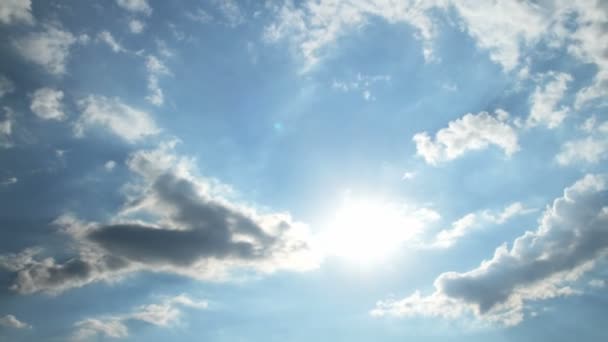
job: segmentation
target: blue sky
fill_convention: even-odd
[[[157,1],[153,0],[63,1],[11,0],[0,3],[0,340],[13,341],[472,341],[598,341],[606,339],[608,223],[608,117],[608,7],[604,1],[484,1],[450,0]]]

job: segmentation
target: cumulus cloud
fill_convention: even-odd
[[[508,113],[503,110],[497,109],[494,115],[484,112],[476,114],[469,113],[458,119],[449,123],[447,128],[440,129],[436,134],[434,139],[425,132],[415,134],[412,140],[416,143],[417,154],[423,157],[427,163],[435,165],[439,163],[455,159],[461,156],[466,152],[472,150],[481,150],[486,148],[491,145],[495,145],[501,148],[508,157],[519,150],[517,133],[514,129],[507,121],[509,117]]]
[[[124,338],[129,337],[128,322],[133,320],[145,322],[156,326],[167,327],[177,322],[182,313],[182,308],[187,307],[197,309],[206,309],[208,305],[206,301],[202,301],[194,300],[184,294],[173,297],[165,298],[161,303],[144,305],[136,308],[130,313],[125,314],[111,315],[103,317],[85,319],[74,324],[76,330],[72,336],[72,341],[78,341],[89,340],[94,337],[101,336],[113,338]]]
[[[146,0],[116,0],[116,2],[119,6],[128,11],[136,13],[141,13],[146,15],[150,15],[152,13],[152,9]]]
[[[30,108],[39,118],[47,120],[62,120],[66,118],[66,116],[63,110],[62,100],[64,96],[63,91],[46,87],[37,90],[33,93]]]
[[[2,326],[8,328],[20,329],[29,328],[30,326],[26,323],[23,322],[19,320],[13,315],[8,314],[2,317],[0,317],[0,326]]]
[[[0,2],[0,23],[6,24],[21,23],[32,24],[34,23],[34,19],[31,12],[31,0],[6,0]]]
[[[486,210],[480,212],[470,213],[465,215],[459,219],[452,223],[452,227],[441,231],[436,236],[432,246],[445,248],[451,246],[459,240],[473,231],[482,228],[487,225],[494,224],[504,224],[510,219],[517,216],[531,213],[536,211],[536,209],[525,208],[521,202],[514,202],[506,207],[500,212],[496,213]]]
[[[78,104],[82,112],[80,117],[73,125],[75,136],[82,137],[86,131],[94,127],[101,127],[106,129],[128,142],[133,143],[145,137],[156,134],[160,131],[153,119],[149,114],[145,112],[126,105],[117,98],[112,98],[96,95],[91,95],[78,101]]]
[[[51,25],[46,25],[44,31],[31,33],[13,42],[17,51],[28,61],[43,67],[51,74],[60,75],[66,73],[66,66],[69,56],[71,47],[77,40],[72,33],[66,31],[59,27]]]
[[[585,137],[571,140],[564,143],[561,147],[560,151],[556,157],[557,162],[561,165],[571,165],[581,163],[597,163],[608,158],[608,120],[598,124],[594,117],[587,120],[584,125],[584,130],[589,134]]]
[[[15,91],[15,87],[12,81],[5,76],[4,75],[0,75],[0,98],[4,97],[6,95]]]
[[[567,106],[556,107],[561,100],[567,89],[567,85],[572,79],[571,75],[564,73],[549,73],[550,81],[546,83],[543,87],[537,86],[535,91],[531,98],[532,105],[530,113],[526,123],[530,127],[540,125],[544,125],[549,128],[555,128],[560,125],[567,115],[569,110]]]
[[[131,33],[136,34],[142,33],[145,27],[145,24],[141,20],[133,19],[131,20],[130,20],[128,25]]]
[[[78,252],[76,256],[60,263],[51,257],[40,259],[39,251],[33,250],[0,258],[0,265],[16,273],[12,289],[20,293],[48,292],[57,293],[69,288],[82,286],[92,282],[116,280],[129,273],[140,271],[167,272],[205,280],[220,280],[230,278],[232,271],[248,268],[263,274],[282,269],[301,271],[317,267],[318,259],[312,248],[307,227],[293,220],[285,213],[258,214],[253,208],[235,203],[224,196],[226,187],[216,181],[194,176],[190,161],[171,153],[172,144],[165,144],[158,149],[137,151],[127,162],[129,168],[140,180],[129,187],[132,191],[124,208],[109,223],[84,222],[69,215],[63,216],[55,222],[72,240]]]
[[[562,197],[557,198],[542,216],[537,231],[529,231],[516,239],[510,249],[505,244],[497,248],[492,258],[484,261],[476,268],[466,272],[445,272],[434,281],[435,292],[426,297],[417,292],[403,300],[379,301],[372,315],[427,316],[454,318],[470,314],[480,319],[510,325],[518,324],[525,318],[525,302],[542,300],[574,294],[578,292],[568,285],[579,279],[599,260],[605,257],[608,248],[608,175],[587,175],[566,189]]]

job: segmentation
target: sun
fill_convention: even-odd
[[[367,199],[349,199],[345,201],[328,223],[326,229],[321,235],[321,244],[326,254],[362,263],[371,263],[384,258],[397,249],[406,241],[413,239],[420,231],[424,222],[421,218],[419,212],[410,210],[405,206],[392,203],[387,201]]]

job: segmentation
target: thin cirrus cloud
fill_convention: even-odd
[[[439,130],[435,135],[434,139],[426,132],[418,133],[412,138],[416,145],[417,154],[424,158],[427,163],[434,165],[455,159],[469,151],[485,149],[491,145],[496,145],[504,151],[505,155],[510,156],[519,150],[517,132],[508,121],[509,115],[505,110],[497,109],[494,115],[487,112],[481,112],[477,114],[469,113],[460,118],[450,122],[447,127]]]
[[[563,196],[556,199],[551,207],[547,208],[542,216],[537,230],[527,232],[515,240],[510,249],[505,244],[497,248],[492,258],[481,263],[479,267],[466,272],[446,272],[437,277],[434,283],[435,292],[425,297],[418,292],[401,300],[379,301],[372,314],[378,316],[390,315],[401,316],[425,316],[455,318],[470,314],[480,319],[507,325],[517,325],[525,318],[526,302],[543,300],[578,293],[570,285],[591,269],[608,249],[608,234],[605,228],[608,223],[608,216],[605,205],[608,199],[608,176],[588,174],[564,190]]]
[[[281,269],[298,271],[318,267],[318,258],[310,245],[306,225],[293,221],[287,213],[258,214],[253,209],[238,205],[221,196],[222,186],[194,175],[188,160],[171,153],[173,143],[151,150],[136,151],[127,163],[130,170],[141,177],[143,183],[138,186],[123,210],[108,225],[81,221],[70,215],[61,216],[56,223],[78,248],[79,254],[61,264],[52,259],[38,260],[39,249],[29,249],[17,254],[1,256],[0,266],[15,273],[15,281],[10,288],[20,293],[50,292],[55,293],[94,282],[118,279],[129,273],[141,271],[166,272],[199,279],[218,280],[229,278],[232,269],[248,268],[263,273],[269,273]],[[154,216],[157,220],[149,222],[132,219],[141,215]]]

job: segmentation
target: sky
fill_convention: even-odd
[[[0,341],[349,341],[602,341],[608,338],[608,93],[608,2],[601,0],[482,0],[210,0],[172,1],[150,0],[0,0]]]

